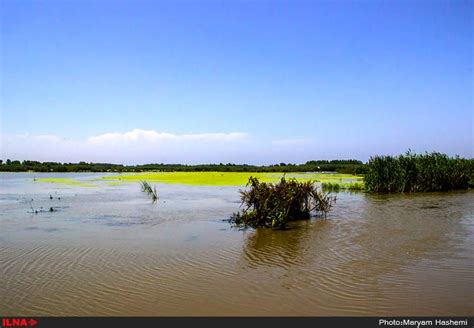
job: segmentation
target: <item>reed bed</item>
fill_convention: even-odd
[[[370,192],[419,192],[438,191],[461,190],[471,188],[474,182],[474,160],[448,156],[437,152],[421,154],[416,154],[409,151],[406,154],[397,156],[375,156],[371,157],[367,165],[367,172],[364,179],[366,189]]]

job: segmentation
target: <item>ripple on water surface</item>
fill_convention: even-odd
[[[74,188],[66,192],[61,190],[60,211],[35,215],[28,213],[28,202],[20,200],[33,197],[38,206],[48,207],[50,189],[27,194],[29,184],[16,182],[11,189],[4,186],[0,191],[0,274],[2,278],[0,312],[5,315],[398,315],[470,315],[473,309],[474,259],[472,252],[474,244],[473,192],[437,194],[371,196],[362,194],[340,194],[334,210],[326,220],[315,219],[294,224],[286,231],[233,229],[223,220],[238,209],[238,188],[197,187],[160,185],[160,203],[152,205],[136,186],[105,186],[93,191]]]

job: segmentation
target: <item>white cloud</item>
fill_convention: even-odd
[[[123,133],[107,133],[80,140],[72,140],[53,135],[32,135],[28,134],[6,135],[1,135],[0,150],[0,158],[9,158],[22,160],[26,159],[44,161],[77,162],[82,161],[122,163],[129,164],[160,162],[169,163],[199,163],[222,162],[226,161],[239,162],[243,161],[242,156],[251,142],[249,135],[241,132],[223,133],[206,133],[174,134],[149,130],[136,129]]]
[[[91,144],[102,145],[119,144],[137,142],[147,142],[151,143],[170,142],[170,141],[177,142],[195,141],[206,142],[212,141],[215,142],[230,142],[243,139],[248,135],[245,133],[212,133],[190,134],[177,135],[169,133],[162,133],[152,130],[147,130],[135,129],[131,131],[123,133],[108,133],[88,138],[87,142]]]
[[[394,140],[393,144],[373,142],[362,148],[357,147],[357,140],[349,138],[342,143],[334,141],[332,137],[275,139],[253,136],[243,132],[221,133],[198,133],[176,134],[151,130],[134,129],[123,133],[117,132],[107,133],[82,139],[70,139],[50,134],[44,135],[18,134],[14,135],[0,134],[0,158],[4,160],[8,159],[65,162],[77,162],[81,161],[132,164],[157,163],[181,163],[186,164],[209,163],[228,163],[269,164],[282,162],[301,163],[314,159],[337,159],[352,158],[366,160],[372,154],[399,154],[410,148],[420,152],[432,150],[419,142],[407,144]],[[472,157],[472,146],[447,142],[436,150],[452,155],[458,154],[465,157]]]

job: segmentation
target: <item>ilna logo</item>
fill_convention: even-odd
[[[1,328],[14,327],[34,327],[38,322],[37,320],[29,318],[2,318],[2,323]]]

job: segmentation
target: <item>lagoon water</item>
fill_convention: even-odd
[[[0,178],[0,314],[32,316],[106,315],[149,316],[174,315],[298,315],[333,316],[376,315],[465,316],[474,314],[474,191],[404,195],[376,195],[339,193],[337,203],[327,218],[298,222],[285,231],[236,229],[223,220],[239,209],[239,187],[203,187],[172,184],[156,184],[160,200],[154,205],[141,191],[138,183],[114,185],[95,180],[104,174],[79,174],[1,173]],[[34,181],[34,177],[65,177],[94,182],[95,187],[72,186]]]

